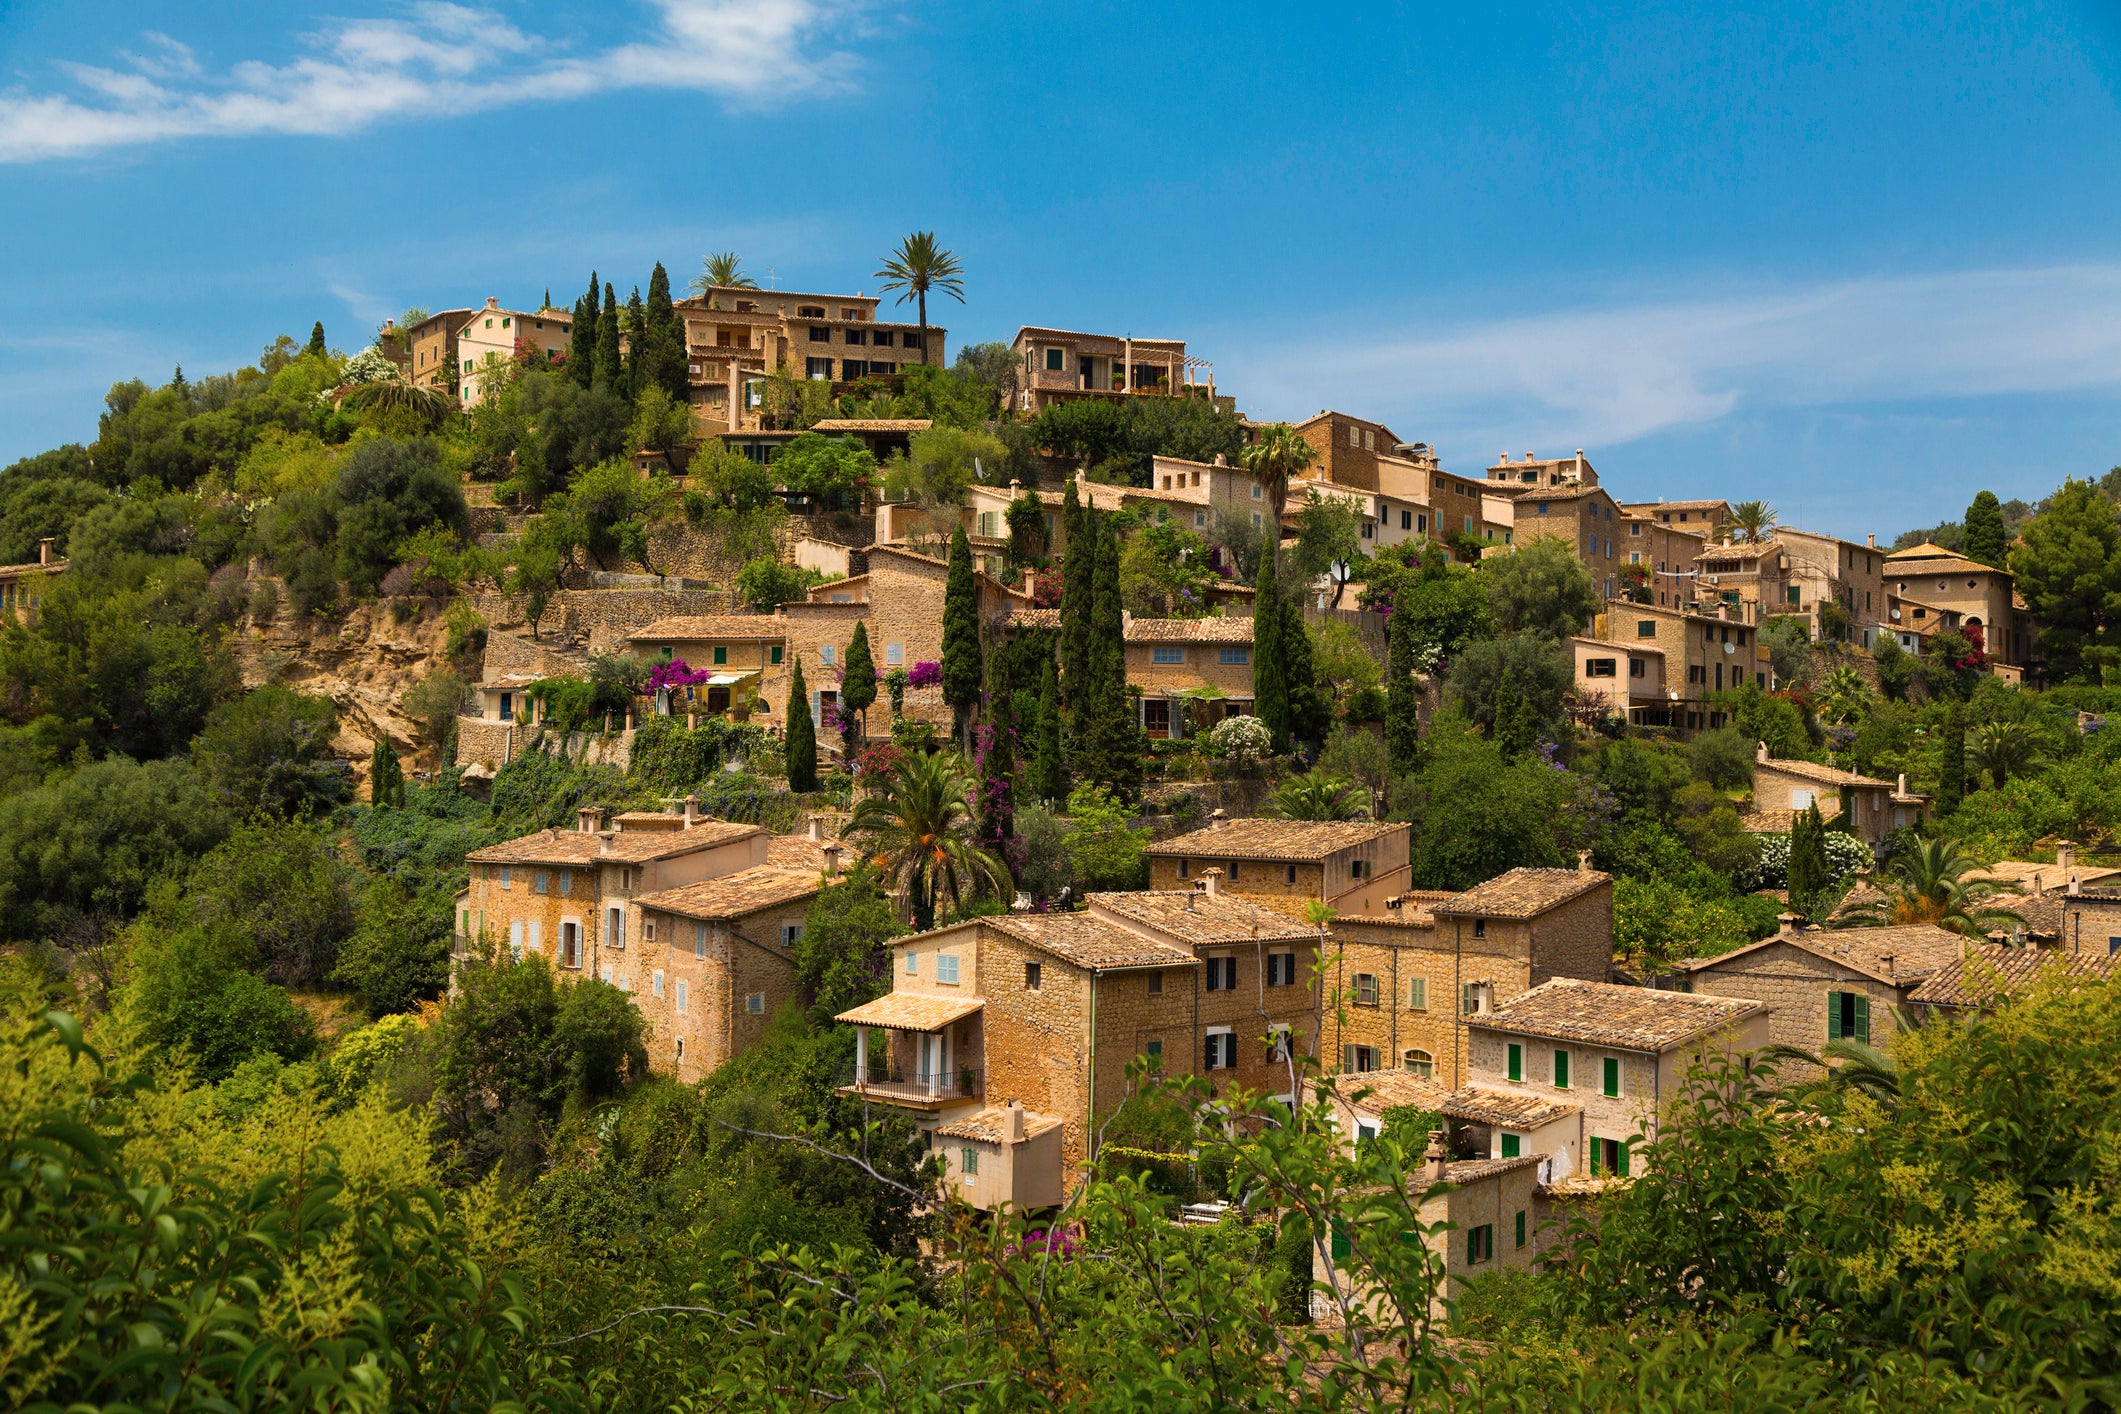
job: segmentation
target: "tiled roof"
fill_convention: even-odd
[[[1353,1108],[1370,1114],[1379,1114],[1388,1109],[1412,1106],[1439,1113],[1451,1097],[1450,1088],[1407,1070],[1397,1068],[1376,1071],[1343,1073],[1332,1078],[1336,1097]]]
[[[915,418],[898,419],[884,418],[835,418],[818,420],[808,430],[824,434],[848,432],[918,432],[928,430],[932,425],[931,419]]]
[[[1005,1108],[988,1107],[938,1128],[935,1132],[942,1137],[964,1139],[995,1144],[1002,1143],[1007,1118]],[[1063,1121],[1026,1110],[1022,1114],[1024,1134],[1026,1139],[1059,1127]]]
[[[2067,869],[2054,862],[2004,860],[1972,872],[1967,877],[1969,882],[1985,881],[1998,885],[2029,887],[2037,877],[2046,889],[2064,889],[2073,876],[2082,886],[2121,877],[2121,868],[2073,862]]]
[[[1550,868],[1518,867],[1446,900],[1438,900],[1430,909],[1437,916],[1481,916],[1511,918],[1532,918],[1610,882],[1610,876],[1600,871]]]
[[[1248,617],[1204,617],[1186,619],[1137,618],[1128,623],[1123,633],[1127,642],[1173,643],[1252,643],[1254,620]]]
[[[1545,1163],[1547,1155],[1527,1154],[1512,1158],[1499,1158],[1451,1161],[1446,1164],[1445,1181],[1458,1186],[1516,1170]]]
[[[1400,907],[1376,914],[1339,914],[1334,923],[1348,922],[1369,926],[1383,925],[1422,929],[1434,928],[1434,918],[1431,910],[1434,904],[1459,896],[1453,891],[1423,890],[1407,890],[1390,897],[1400,900]]]
[[[1229,821],[1152,844],[1145,853],[1154,856],[1319,861],[1348,848],[1383,838],[1405,827],[1397,825],[1362,821],[1330,822],[1246,818]]]
[[[840,844],[842,864],[851,862],[857,851],[838,840],[812,841],[805,835],[776,835],[769,837],[767,860],[769,865],[788,870],[805,870],[816,873],[824,867],[824,848],[826,844]]]
[[[2014,934],[2021,932],[2028,938],[2052,940],[2060,937],[2068,894],[2060,890],[2052,890],[2036,895],[1998,893],[1982,900],[1983,906],[2018,914],[2020,923],[2016,925],[2006,924],[2004,929]]]
[[[2102,951],[2071,952],[2056,948],[2034,946],[2016,947],[1983,943],[1972,946],[1965,957],[1946,964],[1909,995],[1910,1002],[1949,1007],[1972,1007],[1990,1003],[2001,997],[2019,997],[2043,980],[2107,980],[2121,968],[2121,956]]]
[[[1782,932],[1754,944],[1710,959],[1686,959],[1677,965],[1689,973],[1725,967],[1734,960],[1779,944],[1795,946],[1821,958],[1862,972],[1882,982],[1903,984],[1919,980],[1961,956],[1970,942],[1963,935],[1930,924],[1838,929],[1806,928],[1794,933]],[[1894,959],[1888,967],[1887,954]]]
[[[836,1015],[835,1020],[851,1024],[914,1031],[936,1031],[982,1009],[982,1000],[911,992],[894,992]]]
[[[1626,642],[1616,639],[1603,639],[1582,635],[1573,636],[1572,641],[1595,647],[1614,649],[1624,652],[1644,655],[1665,656],[1663,650],[1655,645],[1654,641],[1641,641]]]
[[[691,830],[590,832],[548,829],[468,853],[467,862],[477,864],[547,864],[581,866],[601,862],[638,863],[724,844],[763,832],[762,826],[715,820],[701,820]]]
[[[1658,1052],[1726,1026],[1764,1008],[1756,1001],[1556,978],[1488,1012],[1465,1017],[1469,1027]]]
[[[1757,809],[1743,813],[1739,818],[1742,829],[1748,832],[1786,834],[1792,829],[1796,812],[1789,809]]]
[[[657,620],[626,635],[632,641],[689,641],[718,639],[763,640],[780,640],[786,637],[787,624],[774,615],[705,615],[673,617]]]
[[[1059,609],[1016,609],[1009,612],[1007,622],[1011,628],[1059,629],[1060,625]]]
[[[1755,762],[1756,772],[1763,768],[1824,784],[1893,789],[1896,783],[1866,776],[1826,764],[1790,759],[1769,758]]]
[[[817,872],[784,869],[770,864],[746,869],[724,876],[641,895],[637,900],[640,906],[703,920],[731,919],[814,896],[822,886]]]
[[[1211,895],[1190,889],[1166,892],[1101,893],[1088,895],[1091,914],[1104,913],[1166,934],[1184,944],[1202,946],[1269,940],[1317,940],[1316,930],[1298,920],[1244,898],[1228,894]]]
[[[1468,1086],[1448,1096],[1442,1107],[1443,1112],[1453,1118],[1508,1128],[1535,1129],[1581,1109],[1578,1105],[1539,1096],[1475,1086]]]
[[[1086,970],[1197,965],[1197,957],[1187,948],[1144,938],[1120,926],[1083,912],[1048,914],[1011,914],[982,919],[983,924]]]
[[[1663,501],[1643,503],[1622,503],[1622,510],[1633,512],[1653,512],[1665,510],[1680,510],[1711,509],[1715,507],[1729,505],[1725,499]]]

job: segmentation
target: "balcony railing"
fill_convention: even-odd
[[[873,1064],[864,1076],[859,1067],[847,1067],[840,1075],[841,1088],[880,1099],[928,1103],[961,1099],[979,1099],[984,1093],[983,1074],[978,1068],[961,1067],[938,1071],[905,1071]]]

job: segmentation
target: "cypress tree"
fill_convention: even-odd
[[[792,675],[788,708],[788,723],[785,733],[785,750],[790,790],[796,792],[814,792],[818,787],[816,737],[801,656],[797,655]]]
[[[1388,623],[1387,699],[1385,737],[1392,773],[1406,773],[1416,768],[1420,751],[1418,693],[1414,678],[1413,661],[1416,648],[1413,615],[1396,605]]]
[[[619,312],[614,289],[610,283],[605,282],[603,306],[598,315],[595,365],[592,381],[615,391],[622,391],[621,384],[622,375],[619,330]]]
[[[376,807],[391,807],[402,808],[405,804],[406,786],[399,760],[387,737],[379,737],[373,746],[370,767],[371,804]]]
[[[979,734],[984,749],[980,760],[979,842],[1001,859],[1008,861],[1013,851],[1016,761],[1016,730],[1000,654],[989,658],[983,729]]]
[[[1279,632],[1284,654],[1288,692],[1290,730],[1293,737],[1306,742],[1322,743],[1330,729],[1331,705],[1327,690],[1318,682],[1312,646],[1303,616],[1302,592],[1282,596],[1283,617]]]
[[[540,308],[541,311],[553,308],[550,292],[550,287],[545,287]]]
[[[1049,802],[1063,801],[1068,793],[1067,772],[1062,746],[1060,697],[1056,664],[1048,659],[1043,673],[1028,784],[1035,798]]]
[[[1142,777],[1142,757],[1146,749],[1134,701],[1127,692],[1124,662],[1122,604],[1118,575],[1119,553],[1116,534],[1107,517],[1097,516],[1095,533],[1096,561],[1089,676],[1092,694],[1086,714],[1088,728],[1080,733],[1082,743],[1080,777],[1108,787],[1118,798],[1131,802],[1138,799]]]
[[[584,388],[593,383],[596,370],[596,352],[599,332],[600,312],[599,291],[596,272],[592,271],[587,292],[576,302],[570,332],[569,377]]]
[[[1963,800],[1966,765],[1964,716],[1960,704],[1953,702],[1947,706],[1945,720],[1939,732],[1940,777],[1936,794],[1936,807],[1940,815],[1949,814],[1957,809]]]
[[[857,736],[866,736],[865,710],[875,702],[877,694],[877,677],[864,621],[857,619],[846,655],[844,666],[844,680],[841,685],[840,704],[848,725],[845,735],[847,755],[851,761]]]
[[[323,326],[320,319],[314,323],[304,353],[315,355],[323,355],[328,353]]]
[[[629,401],[637,397],[653,378],[654,356],[646,323],[645,305],[640,289],[636,285],[629,298],[626,317],[627,349],[623,381],[619,386],[622,393]]]
[[[969,542],[961,522],[953,529],[944,608],[940,686],[945,700],[953,709],[956,735],[965,742],[969,714],[979,698],[984,677],[979,632],[975,576]]]
[[[1789,900],[1794,910],[1801,911],[1830,883],[1830,868],[1826,855],[1824,823],[1816,804],[1793,817],[1790,839],[1790,855],[1787,879]]]
[[[1059,614],[1061,628],[1060,663],[1062,686],[1070,713],[1081,710],[1090,697],[1090,666],[1091,620],[1096,552],[1093,524],[1097,513],[1080,506],[1075,479],[1071,476],[1063,492],[1063,513],[1066,541],[1062,567],[1062,592]]]
[[[1255,600],[1253,652],[1255,713],[1271,732],[1276,754],[1289,751],[1290,705],[1285,653],[1282,641],[1283,618],[1277,568],[1278,549],[1270,540],[1263,551],[1255,584]]]
[[[675,402],[684,403],[689,395],[689,376],[683,324],[674,307],[669,277],[663,265],[657,261],[651,276],[645,307],[649,348],[649,361],[654,382],[662,386]]]
[[[1114,681],[1125,687],[1123,602],[1119,576],[1119,540],[1108,516],[1099,515],[1095,526],[1096,562],[1092,578],[1093,590],[1090,623],[1090,675],[1094,692],[1101,692],[1108,683]]]
[[[2000,501],[1992,491],[1984,489],[1978,493],[1966,511],[1964,522],[1965,554],[1970,559],[1995,568],[2004,568],[2007,550],[2006,528]]]

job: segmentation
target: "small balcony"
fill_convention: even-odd
[[[860,1098],[907,1108],[932,1110],[980,1100],[984,1098],[984,1077],[982,1071],[968,1066],[945,1071],[901,1071],[876,1065],[865,1074],[862,1067],[851,1067],[841,1072],[839,1093],[852,1098]]]

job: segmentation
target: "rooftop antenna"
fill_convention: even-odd
[[[768,286],[769,290],[773,290],[777,289],[776,276],[776,271],[774,267],[769,267],[769,273]]]

